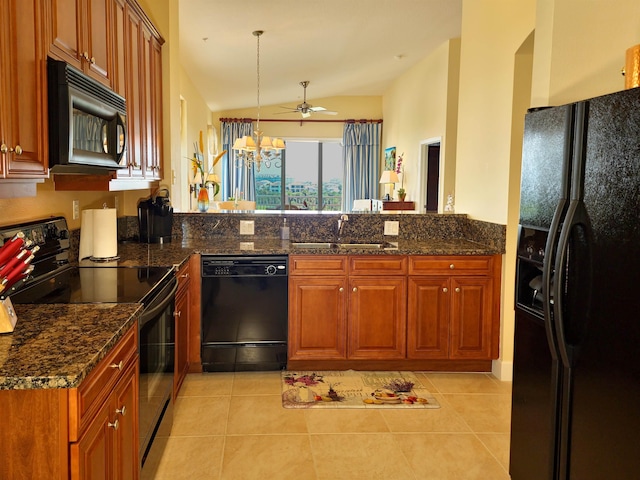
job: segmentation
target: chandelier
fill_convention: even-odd
[[[260,37],[265,31],[257,30],[251,33],[257,38],[257,114],[256,129],[252,136],[244,136],[241,138],[237,138],[233,145],[233,149],[236,153],[236,161],[238,166],[244,165],[249,167],[255,164],[258,173],[263,162],[269,168],[274,161],[276,166],[279,166],[280,153],[285,147],[284,141],[278,137],[272,139],[268,136],[264,135],[260,128]]]

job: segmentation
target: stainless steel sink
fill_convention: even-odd
[[[398,245],[389,242],[371,243],[359,243],[355,242],[345,243],[321,242],[293,242],[291,244],[294,248],[313,249],[371,249],[397,249]]]
[[[336,248],[337,244],[329,242],[292,242],[292,246],[296,248],[320,249],[325,249]]]
[[[379,249],[384,248],[385,243],[342,243],[338,244],[338,248],[351,249]]]

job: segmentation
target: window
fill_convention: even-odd
[[[286,144],[286,149],[282,152],[280,161],[271,163],[270,167],[262,166],[260,172],[256,172],[256,200],[258,209],[296,209],[342,211],[343,163],[343,150],[339,140],[325,140],[295,141],[288,140]]]

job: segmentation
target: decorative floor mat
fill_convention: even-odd
[[[411,372],[385,371],[348,371],[283,371],[281,379],[282,389],[282,403],[284,408],[425,408],[429,409],[440,408],[438,402],[422,384],[417,376]]]

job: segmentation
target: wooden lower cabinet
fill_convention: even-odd
[[[366,265],[353,263],[358,257],[332,256],[290,256],[289,304],[289,360],[341,360],[396,359],[405,357],[406,279],[401,273],[387,277],[378,276],[379,269],[387,265],[390,257],[382,257],[377,260],[366,255]],[[314,276],[318,272],[339,273],[335,275]],[[348,271],[354,271],[355,276],[349,276]],[[398,255],[397,260],[406,258]],[[394,268],[395,261],[389,267]]]
[[[347,279],[343,276],[321,277],[299,277],[291,276],[289,282],[289,322],[288,347],[290,359],[346,359],[346,299]]]
[[[70,450],[71,462],[71,479],[93,480],[98,479],[120,479],[125,480],[138,478],[138,459],[137,450],[138,428],[137,416],[138,402],[138,368],[137,361],[128,367],[108,400],[100,409],[82,435],[79,441],[71,444]]]
[[[490,369],[492,359],[498,358],[499,334],[499,308],[501,264],[501,256],[404,256],[400,255],[320,256],[290,256],[289,305],[289,359],[293,368],[401,368],[414,369],[486,371]]]
[[[490,360],[498,357],[499,325],[499,303],[501,260],[500,255],[471,257],[411,256],[409,262],[408,312],[407,317],[408,339],[407,354],[409,359]]]
[[[348,347],[347,358],[354,359],[403,359],[406,355],[406,278],[391,276],[387,278],[363,276],[349,279],[349,302]]]
[[[0,409],[8,420],[6,428],[0,429],[0,443],[6,453],[0,466],[0,478],[17,479],[93,480],[98,479],[121,480],[135,480],[139,478],[138,434],[138,385],[139,373],[137,348],[138,340],[138,328],[136,322],[77,388],[65,389],[0,390]]]

